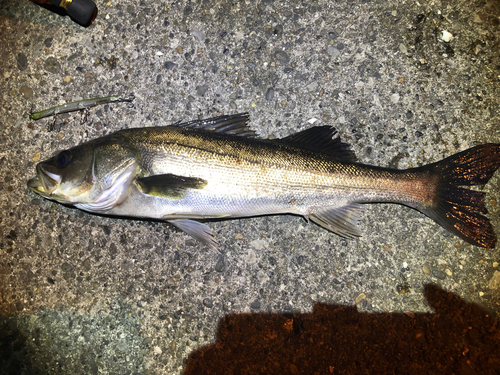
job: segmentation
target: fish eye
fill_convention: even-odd
[[[60,152],[57,157],[57,161],[58,165],[62,168],[66,167],[69,163],[72,157],[72,155],[70,151],[66,150],[61,152]]]

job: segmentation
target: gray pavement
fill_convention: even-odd
[[[497,316],[500,311],[500,246],[489,250],[468,245],[416,211],[392,204],[369,205],[361,223],[363,238],[347,241],[301,218],[288,215],[209,222],[221,246],[216,253],[165,223],[117,219],[96,216],[44,200],[26,189],[26,181],[34,175],[36,163],[60,150],[120,129],[161,125],[224,114],[250,112],[251,126],[261,137],[283,137],[314,125],[333,124],[363,163],[404,168],[433,162],[477,144],[500,141],[500,3],[496,1],[271,1],[229,1],[201,0],[189,2],[97,1],[99,16],[87,29],[27,1],[0,1],[0,217],[0,336],[12,344],[4,346],[0,360],[7,373],[82,374],[180,374],[191,352],[214,341],[218,322],[229,313],[310,312],[316,302],[356,306],[361,312],[432,312],[422,295],[424,284],[434,283]],[[28,113],[79,99],[110,95],[136,96],[133,105],[115,104],[97,106],[84,115],[76,112],[32,122]],[[492,224],[500,234],[500,175],[498,171],[485,188]]]

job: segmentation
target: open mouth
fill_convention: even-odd
[[[28,181],[28,187],[35,192],[42,195],[47,196],[51,196],[54,191],[58,186],[61,181],[61,176],[50,172],[43,167],[44,166],[40,164],[36,166],[37,171],[37,175],[33,178]]]
[[[27,187],[36,193],[43,195],[46,195],[45,190],[38,176],[35,176],[35,177],[29,180],[27,185],[29,186]]]

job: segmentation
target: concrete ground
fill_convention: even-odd
[[[93,215],[45,200],[26,189],[27,180],[34,176],[36,163],[58,151],[123,128],[156,126],[238,112],[250,112],[250,126],[262,137],[280,138],[315,125],[333,124],[363,163],[404,168],[431,163],[477,144],[500,141],[500,2],[492,0],[420,1],[321,0],[315,1],[233,1],[199,0],[190,2],[96,1],[100,14],[88,29],[26,0],[0,2],[0,213],[0,366],[6,374],[177,374],[183,371],[192,353],[215,342],[218,324],[227,316],[270,314],[310,313],[316,304],[355,306],[360,314],[425,314],[434,312],[424,297],[424,286],[432,283],[495,318],[500,314],[500,245],[488,250],[465,243],[415,210],[391,204],[369,205],[360,224],[364,237],[348,241],[298,217],[288,215],[209,222],[221,246],[217,253],[165,223],[109,218]],[[136,96],[132,106],[124,103],[96,106],[83,115],[77,112],[32,121],[29,112],[81,99],[111,95]],[[500,233],[500,175],[498,171],[485,187],[492,226]],[[299,367],[289,367],[289,373],[306,373]]]

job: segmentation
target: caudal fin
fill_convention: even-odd
[[[474,147],[449,157],[439,162],[422,167],[422,170],[434,172],[441,177],[437,189],[436,203],[420,209],[427,215],[443,227],[471,244],[487,248],[495,247],[497,237],[488,218],[482,215],[488,213],[484,202],[486,193],[459,187],[464,186],[483,185],[487,183],[494,173],[500,166],[500,144],[487,144]]]

